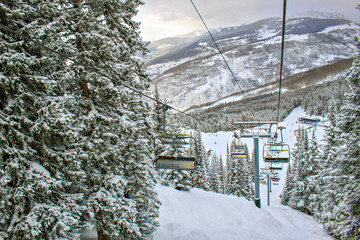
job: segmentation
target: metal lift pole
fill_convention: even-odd
[[[234,125],[240,128],[240,137],[243,138],[253,138],[254,148],[255,152],[254,157],[254,161],[255,165],[254,170],[255,192],[254,201],[255,205],[259,208],[261,208],[260,189],[260,175],[259,148],[259,138],[273,138],[274,136],[271,132],[271,128],[272,126],[277,124],[277,122],[269,121],[260,121],[256,122],[235,122]],[[268,125],[268,127],[265,127],[261,128],[262,125]],[[265,130],[263,129],[267,130],[265,132],[261,132],[261,130]],[[253,130],[255,129],[253,128],[258,127],[258,129]],[[251,130],[246,130],[246,129],[250,129]]]
[[[267,185],[268,199],[267,205],[270,206],[270,199],[271,185],[271,180],[269,172],[267,175]]]
[[[259,139],[258,137],[254,137],[253,139],[255,152],[255,189],[255,194],[254,199],[255,205],[259,208],[261,208],[260,189],[259,174],[260,174],[259,163]]]

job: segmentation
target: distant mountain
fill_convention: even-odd
[[[186,37],[170,38],[153,42],[150,46],[151,53],[146,61],[146,68],[152,80],[153,85],[157,85],[161,97],[167,101],[170,105],[182,109],[188,108],[193,105],[198,105],[217,100],[234,93],[258,87],[279,80],[281,31],[282,20],[278,18],[271,18],[240,26],[223,28],[211,31],[238,80],[238,85],[228,70],[223,60],[216,49],[214,44],[206,32],[197,32]],[[352,36],[355,32],[356,25],[350,21],[333,14],[311,13],[304,17],[291,18],[287,20],[286,29],[284,67],[284,78],[337,62],[352,57],[355,49],[354,42]],[[333,79],[325,79],[322,81],[330,81]]]

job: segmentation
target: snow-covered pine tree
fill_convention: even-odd
[[[293,183],[294,176],[294,172],[292,169],[292,163],[289,163],[288,166],[286,175],[286,179],[284,187],[282,192],[280,196],[281,198],[281,204],[286,205],[290,204],[289,203],[289,201],[291,194],[292,189],[293,191],[294,185],[294,181]],[[293,159],[296,155],[293,155],[292,158]]]
[[[247,156],[246,162],[247,174],[248,175],[247,182],[246,184],[248,189],[247,193],[245,197],[249,200],[253,200],[255,192],[254,180],[255,176],[255,161],[252,157],[251,159],[248,149],[248,147],[245,143]]]
[[[321,158],[319,149],[314,130],[310,144],[309,148],[309,152],[307,165],[303,166],[307,169],[308,175],[306,179],[306,187],[304,195],[306,204],[306,208],[311,216],[319,216],[321,199],[321,188],[319,184],[320,179],[321,175],[320,173],[322,168]]]
[[[198,155],[196,164],[195,169],[191,174],[192,180],[192,185],[193,187],[205,190],[209,190],[208,173],[207,174],[206,162],[208,158],[201,138],[201,133],[196,128],[195,132],[195,136],[194,137],[197,143],[198,149]]]
[[[81,127],[79,134],[79,147],[83,153],[79,157],[82,161],[82,167],[86,175],[87,191],[83,202],[87,204],[89,216],[95,216],[90,219],[97,228],[100,239],[147,238],[156,229],[159,204],[155,190],[155,175],[151,165],[152,155],[148,130],[150,125],[149,108],[143,101],[139,93],[148,87],[148,80],[137,54],[146,52],[146,44],[141,41],[138,30],[139,24],[133,21],[137,7],[143,2],[136,0],[123,1],[111,0],[90,1],[80,0],[72,1],[60,1],[59,7],[63,14],[59,20],[57,27],[61,30],[63,42],[62,49],[64,53],[71,55],[73,60],[67,62],[67,79],[73,83],[72,95],[76,97],[76,107],[77,125]],[[135,92],[127,87],[136,88]]]
[[[298,175],[299,177],[299,172],[298,170],[300,167],[302,159],[304,155],[303,143],[304,141],[304,130],[299,126],[296,137],[295,148],[292,152],[291,162],[290,163],[287,172],[285,185],[283,191],[281,195],[281,202],[282,204],[290,206],[294,204],[294,199],[296,196],[294,195],[299,195],[298,190],[296,187],[297,181]]]
[[[292,154],[290,163],[289,163],[287,171],[285,184],[282,192],[280,198],[281,196],[281,204],[285,205],[289,205],[289,201],[291,197],[294,190],[295,182],[295,168],[299,161],[300,149],[302,136],[302,132],[300,126],[298,127],[296,138],[295,147],[296,148],[292,149]]]
[[[360,34],[356,33],[355,40],[357,48],[355,53],[352,67],[348,71],[346,78],[349,86],[350,92],[345,95],[344,102],[337,117],[337,126],[339,135],[335,138],[338,145],[335,158],[335,164],[339,169],[340,182],[339,180],[335,189],[333,189],[336,193],[336,200],[329,221],[325,222],[325,226],[328,231],[336,237],[342,239],[360,239],[360,185],[360,150],[359,146],[360,138],[360,53]],[[360,10],[360,4],[356,7]]]
[[[241,181],[242,181],[240,177],[241,173],[241,166],[240,162],[238,158],[231,158],[231,161],[229,169],[227,187],[226,185],[227,193],[227,194],[232,195],[238,196],[242,196]]]
[[[229,177],[230,177],[229,172],[230,174],[231,157],[229,146],[228,142],[227,144],[226,153],[226,157],[225,172],[225,176],[224,189],[224,193],[226,194],[228,193],[228,189],[227,189],[229,185],[228,184],[230,180]]]
[[[220,193],[224,193],[225,189],[226,174],[225,173],[224,164],[222,158],[222,156],[219,157],[218,170],[217,168],[218,174],[218,180],[219,184],[218,191]]]
[[[154,99],[156,100],[153,104],[153,110],[152,117],[154,125],[153,128],[157,137],[159,135],[161,134],[164,134],[163,130],[164,130],[165,119],[164,118],[164,110],[165,112],[164,106],[160,104],[161,100],[157,86],[155,86],[154,93]]]
[[[215,152],[214,152],[211,158],[211,160],[209,166],[208,175],[209,173],[209,182],[210,190],[214,192],[220,193],[220,178],[219,174],[220,162],[219,158],[216,154]]]
[[[332,226],[331,222],[334,221],[334,214],[332,213],[335,205],[339,200],[336,193],[340,182],[342,182],[342,178],[341,174],[337,165],[336,158],[337,152],[341,143],[337,141],[337,138],[340,134],[339,129],[336,127],[337,123],[337,114],[336,106],[332,103],[328,117],[329,125],[325,126],[325,132],[324,141],[325,143],[322,147],[323,151],[322,156],[323,163],[321,168],[319,181],[318,183],[320,187],[321,196],[320,207],[320,214],[319,219],[324,225],[327,230]]]
[[[294,186],[293,190],[289,199],[289,206],[295,209],[303,212],[307,214],[311,214],[307,207],[306,199],[304,194],[306,190],[307,186],[308,169],[305,168],[309,166],[309,141],[308,136],[306,131],[302,127],[301,132],[302,135],[300,139],[300,145],[297,162],[294,167],[295,174],[294,175]]]
[[[0,33],[0,60],[1,64],[0,73],[0,198],[0,237],[7,239],[54,239],[60,237],[72,237],[69,232],[79,227],[82,208],[78,203],[83,197],[80,191],[84,174],[80,168],[80,163],[76,158],[76,137],[78,130],[74,122],[74,115],[63,107],[73,97],[64,95],[64,82],[59,80],[64,73],[65,62],[60,56],[48,51],[43,46],[57,49],[59,39],[58,33],[53,26],[61,15],[57,1],[34,1],[8,1],[0,3],[0,23],[21,34],[17,36],[11,32],[1,28]]]
[[[227,194],[233,195],[241,197],[244,197],[249,200],[253,198],[253,194],[254,192],[252,179],[250,175],[250,170],[251,166],[248,166],[249,161],[248,159],[231,157],[231,161],[229,169],[227,187],[226,185]],[[233,147],[235,143],[233,141],[230,147],[230,151],[233,152]]]

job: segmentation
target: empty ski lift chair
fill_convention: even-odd
[[[290,159],[290,149],[288,144],[282,143],[266,143],[268,144],[264,144],[263,153],[263,157],[265,162],[272,163],[288,163]]]
[[[231,154],[233,158],[247,158],[247,147],[244,145],[233,145],[232,152]]]
[[[235,140],[233,146],[232,144],[231,154],[232,158],[246,158],[248,157],[247,150],[247,146],[241,143],[242,142],[238,139],[240,138],[238,134],[235,131],[234,134]],[[239,141],[236,143],[237,139]]]
[[[170,145],[182,147],[186,146],[190,146],[191,156],[181,156],[165,155],[167,154],[162,155],[158,155],[154,161],[155,167],[159,169],[188,170],[194,170],[196,165],[196,160],[198,157],[198,150],[196,140],[192,137],[184,135],[178,135],[174,136],[159,136],[155,138],[160,139],[161,143],[165,145]]]
[[[272,170],[282,170],[283,168],[283,163],[273,162],[271,162],[269,166],[269,169]]]
[[[271,180],[275,182],[279,182],[280,180],[280,176],[277,172],[276,174],[272,174],[271,176]]]
[[[176,156],[168,154],[160,155],[156,156],[154,163],[156,168],[161,169],[166,169],[189,170],[195,170],[196,160],[199,156],[198,149],[196,141],[193,137],[185,135],[171,135],[167,134],[166,129],[166,123],[165,119],[167,110],[171,109],[171,107],[167,105],[159,105],[158,107],[163,110],[163,130],[164,134],[154,138],[160,140],[161,144],[165,145],[169,145],[176,146],[180,148],[187,146],[189,146],[189,150],[192,152],[189,156]]]
[[[290,160],[290,149],[289,145],[283,142],[283,138],[282,131],[285,127],[278,127],[278,128],[281,132],[281,141],[279,142],[273,142],[264,144],[263,151],[263,157],[265,162],[270,163],[288,163]]]

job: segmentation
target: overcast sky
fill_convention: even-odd
[[[139,8],[139,12],[136,21],[141,22],[141,33],[144,40],[154,40],[187,33],[197,30],[206,30],[192,5],[190,0],[142,0],[146,3]],[[283,0],[192,0],[195,4],[209,28],[223,27],[228,26],[235,26],[269,17],[282,17],[282,10]],[[287,0],[287,16],[296,16],[300,13],[311,11],[336,12],[353,21],[360,22],[360,11],[355,8],[360,1],[356,0]]]

